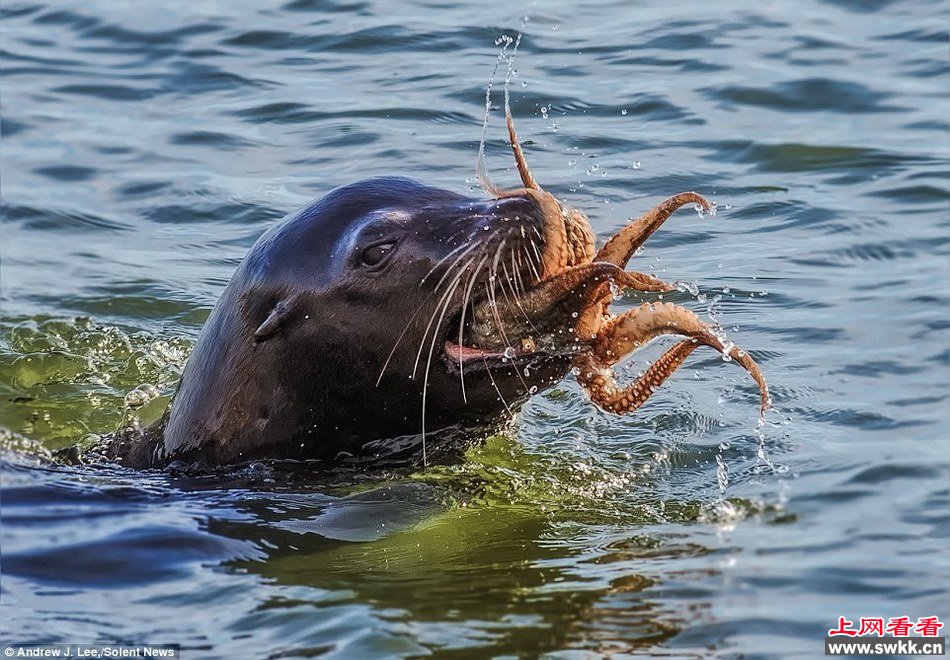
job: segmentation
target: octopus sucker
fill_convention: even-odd
[[[603,361],[596,360],[593,353],[587,353],[577,358],[578,380],[596,405],[607,411],[619,414],[625,414],[633,411],[643,405],[650,396],[682,363],[700,344],[692,340],[687,340],[678,343],[669,349],[654,362],[636,381],[625,387],[618,385],[613,372]]]
[[[672,303],[646,303],[617,315],[610,312],[610,304],[618,290],[627,289],[646,292],[665,292],[674,287],[648,274],[625,270],[639,247],[678,210],[690,204],[708,213],[714,206],[698,192],[688,191],[676,194],[626,224],[597,249],[595,235],[585,214],[566,205],[542,188],[532,174],[516,132],[510,109],[506,107],[506,121],[511,147],[523,188],[495,193],[498,198],[519,197],[535,200],[544,218],[539,234],[540,244],[530,245],[537,263],[530,264],[537,275],[513,305],[512,301],[474,304],[470,327],[460,330],[460,345],[448,343],[445,352],[458,362],[489,359],[502,353],[513,361],[538,351],[569,356],[579,382],[595,404],[607,412],[625,414],[640,408],[701,344],[713,348],[745,368],[759,388],[760,410],[764,414],[771,404],[768,386],[761,369],[749,353],[724,340],[719,333],[686,308]],[[665,351],[641,376],[627,386],[618,383],[613,367],[660,335],[682,336],[686,338]],[[510,337],[517,337],[521,343],[510,347]]]

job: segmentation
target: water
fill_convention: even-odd
[[[0,332],[0,419],[2,423],[2,639],[21,641],[182,643],[190,657],[448,655],[639,653],[685,657],[715,654],[815,657],[837,616],[948,616],[948,375],[947,12],[943,2],[896,2],[708,3],[513,4],[313,2],[126,4],[66,1],[4,3],[2,26],[3,317]],[[48,466],[37,455],[161,413],[201,324],[246,249],[272,221],[332,187],[370,175],[398,173],[465,193],[474,184],[485,92],[503,35],[513,38],[530,8],[511,83],[513,108],[534,174],[548,189],[589,213],[601,238],[667,195],[694,188],[719,202],[715,218],[681,210],[646,246],[634,266],[690,285],[665,296],[717,322],[760,362],[777,406],[759,432],[755,389],[742,370],[701,349],[635,418],[610,418],[586,401],[572,377],[526,406],[517,429],[470,450],[463,465],[411,471],[346,469],[309,477],[266,465],[208,476]],[[501,67],[486,148],[487,169],[499,186],[516,181],[499,116]],[[646,368],[641,361],[621,368],[627,378]],[[614,308],[640,304],[626,296]]]

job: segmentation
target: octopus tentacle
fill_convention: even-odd
[[[509,139],[523,185],[529,189],[540,191],[541,187],[537,184],[530,171],[518,138],[515,129],[513,119],[509,108],[506,103],[506,121],[509,135]]]
[[[628,288],[639,291],[650,292],[666,292],[673,291],[675,287],[651,275],[636,271],[624,271],[625,275],[617,279],[618,284],[622,284]]]
[[[587,216],[578,210],[564,205],[552,195],[541,188],[531,173],[515,129],[514,121],[506,101],[505,112],[510,142],[517,166],[524,188],[507,191],[494,190],[497,198],[527,195],[537,202],[544,218],[543,233],[542,278],[547,278],[557,274],[570,266],[593,262],[596,251],[596,239]]]
[[[544,280],[513,300],[499,301],[498,305],[486,308],[476,307],[475,322],[487,321],[488,310],[500,316],[495,325],[503,326],[508,318],[514,323],[521,318],[545,320],[565,320],[574,333],[586,342],[597,336],[607,316],[602,311],[610,298],[610,285],[648,291],[667,290],[670,286],[649,275],[626,271],[613,264],[601,262],[569,267],[556,275]]]
[[[647,400],[696,348],[700,345],[696,340],[691,339],[679,343],[670,348],[659,358],[633,383],[626,387],[620,386],[616,381],[613,370],[600,361],[593,353],[588,353],[578,359],[579,374],[577,379],[590,396],[593,402],[605,410],[619,414],[624,414],[635,410],[644,404]]]
[[[624,271],[625,275],[621,277],[616,277],[612,281],[627,288],[644,292],[666,292],[673,291],[676,287],[651,275],[635,271]],[[592,293],[590,297],[601,301],[600,312],[604,317],[609,316],[609,306],[613,294],[610,289],[610,282],[601,282],[597,291]]]
[[[711,208],[711,204],[701,195],[690,191],[677,194],[651,209],[637,219],[632,221],[610,238],[595,257],[595,261],[606,261],[624,267],[637,249],[677,210],[686,204],[691,202],[700,205],[707,213]]]
[[[647,303],[607,321],[592,343],[593,352],[604,366],[610,366],[657,336],[671,334],[688,336],[727,355],[745,368],[759,387],[761,408],[763,414],[770,404],[770,397],[767,384],[761,371],[750,355],[733,345],[727,346],[690,310],[670,303],[654,304]]]
[[[644,291],[665,291],[670,289],[669,285],[649,275],[641,273],[625,271],[613,264],[602,262],[596,262],[571,267],[553,276],[542,281],[519,299],[518,304],[521,309],[533,315],[549,314],[553,305],[565,305],[573,310],[581,310],[596,309],[595,304],[603,300],[605,289],[612,281],[618,286]]]

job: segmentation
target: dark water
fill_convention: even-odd
[[[140,3],[4,2],[2,28],[2,333],[0,337],[0,417],[5,451],[2,466],[2,639],[23,642],[178,642],[198,657],[555,654],[756,655],[815,657],[837,616],[948,616],[948,215],[948,12],[941,2],[653,3],[396,3],[291,1]],[[714,219],[683,210],[649,242],[638,267],[697,284],[700,293],[672,298],[714,318],[759,359],[777,400],[761,438],[755,432],[755,393],[739,369],[701,352],[634,418],[611,418],[585,403],[574,380],[529,403],[516,431],[471,450],[464,465],[404,473],[342,471],[304,483],[271,465],[205,478],[46,466],[34,456],[135,420],[155,420],[166,403],[201,324],[244,252],[272,221],[332,187],[374,174],[400,173],[464,193],[472,186],[486,90],[503,35],[514,36],[530,8],[512,87],[514,109],[535,175],[549,190],[588,211],[601,237],[671,193],[694,188],[719,202]],[[497,109],[489,129],[488,162],[497,183],[514,182]]]

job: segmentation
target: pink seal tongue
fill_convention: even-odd
[[[501,357],[501,353],[486,350],[474,347],[462,346],[450,341],[446,341],[444,349],[446,356],[454,362],[459,363],[475,359],[484,359]]]

